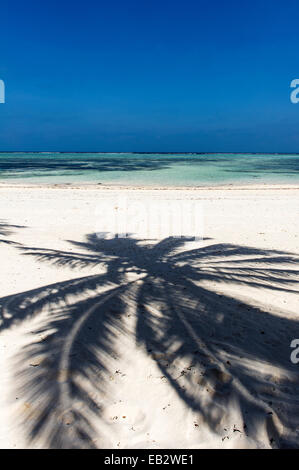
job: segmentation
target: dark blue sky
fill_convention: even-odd
[[[6,83],[6,104],[0,104],[0,150],[147,151],[238,151],[299,152],[299,102],[296,106],[290,102],[290,81],[299,77],[299,0],[270,1],[146,0],[76,1],[4,0],[0,6],[1,23],[0,36],[0,78]]]

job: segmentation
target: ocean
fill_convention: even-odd
[[[0,153],[0,181],[40,183],[92,183],[151,186],[209,186],[233,184],[256,184],[260,183],[277,184],[299,183],[299,154],[260,154],[212,153],[98,153],[15,152],[11,153]]]

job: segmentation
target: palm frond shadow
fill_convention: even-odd
[[[152,357],[179,397],[198,415],[198,419],[221,437],[231,406],[238,406],[243,423],[242,428],[237,430],[250,438],[256,436],[259,426],[265,425],[271,445],[277,447],[296,447],[299,409],[297,369],[290,361],[290,341],[299,336],[299,322],[282,316],[251,301],[242,301],[216,291],[217,287],[227,283],[292,293],[296,291],[298,257],[291,253],[226,244],[214,244],[192,250],[182,249],[187,240],[169,238],[155,244],[130,238],[122,239],[103,239],[92,233],[84,242],[69,242],[76,251],[64,251],[20,247],[24,255],[75,269],[86,267],[105,267],[103,273],[78,278],[0,299],[1,313],[1,328],[6,329],[31,317],[41,318],[36,333],[41,340],[29,343],[15,359],[20,394],[30,403],[35,403],[35,411],[22,422],[32,443],[43,434],[49,447],[99,447],[103,445],[93,424],[102,414],[101,396],[105,391],[110,372],[107,359],[117,357],[117,344],[121,337],[132,334],[126,328],[125,313],[129,307],[134,309],[137,319],[135,338],[138,345]],[[216,286],[212,289],[206,287],[205,280]],[[178,366],[185,364],[178,375]],[[101,431],[105,434],[105,423]],[[135,276],[133,281],[128,274]]]
[[[4,220],[0,220],[0,243],[4,243],[13,245],[17,245],[18,243],[8,239],[6,237],[10,236],[13,233],[14,229],[25,228],[24,226],[10,224],[8,223]],[[4,237],[6,238],[1,238]]]

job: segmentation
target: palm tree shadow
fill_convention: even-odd
[[[9,224],[5,221],[4,220],[0,220],[0,243],[10,244],[13,245],[17,245],[18,243],[8,239],[6,237],[10,236],[13,232],[14,229],[25,228],[24,226]],[[1,238],[4,237],[6,238]]]
[[[21,247],[22,254],[62,266],[68,266],[75,269],[86,267],[105,268],[102,273],[78,278],[0,299],[2,329],[7,329],[31,317],[40,320],[36,333],[40,340],[28,343],[15,359],[20,394],[26,398],[26,402],[35,404],[34,412],[24,417],[23,425],[32,444],[43,435],[48,447],[103,447],[105,440],[97,441],[98,431],[93,424],[103,412],[100,398],[106,391],[110,373],[107,359],[117,358],[117,344],[120,338],[130,334],[126,327],[125,314],[128,308],[134,309],[137,319],[135,337],[137,344],[150,354],[166,379],[186,405],[196,413],[200,422],[219,435],[219,439],[229,438],[224,432],[231,410],[237,407],[242,421],[241,428],[230,430],[254,439],[263,425],[271,446],[278,447],[296,447],[298,438],[297,434],[299,403],[297,398],[298,382],[295,365],[290,362],[290,341],[299,336],[299,322],[281,315],[252,301],[241,301],[207,286],[207,281],[218,287],[227,283],[254,288],[293,293],[297,292],[295,283],[299,272],[296,268],[297,256],[291,253],[253,248],[229,244],[214,244],[186,251],[185,239],[168,238],[154,244],[132,238],[118,239],[105,239],[93,234],[87,236],[84,242],[69,242],[76,251],[62,251]],[[105,422],[101,431],[105,435]]]

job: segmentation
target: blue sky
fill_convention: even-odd
[[[123,151],[222,151],[299,152],[299,106],[290,102],[290,81],[299,77],[299,4],[297,0],[277,1],[164,0],[58,1],[5,1],[0,4],[1,25],[0,34],[0,77],[6,84],[6,104],[0,104],[0,150]]]

